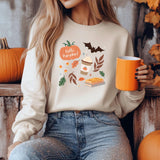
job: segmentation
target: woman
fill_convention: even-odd
[[[131,39],[127,31],[120,26],[111,7],[109,0],[42,0],[41,6],[33,24],[30,35],[29,48],[27,53],[22,81],[21,85],[24,98],[22,102],[23,108],[18,114],[12,128],[15,135],[14,142],[9,148],[10,160],[29,160],[27,159],[39,160],[50,159],[59,160],[63,159],[68,160],[74,159],[97,160],[131,160],[132,156],[129,143],[125,133],[121,126],[119,119],[136,108],[142,101],[145,93],[144,87],[153,82],[153,71],[145,65],[137,68],[136,77],[140,84],[139,91],[118,91],[115,87],[115,79],[116,57],[133,55]],[[48,116],[45,132],[43,137],[38,139],[29,140],[32,135],[37,133],[42,127]]]

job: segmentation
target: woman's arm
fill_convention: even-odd
[[[130,112],[137,108],[142,101],[143,101],[145,95],[145,91],[144,89],[141,91],[119,91],[115,99],[114,104],[116,107],[115,113],[119,118],[123,118],[124,117]]]
[[[45,111],[46,101],[45,90],[43,86],[41,88],[41,83],[40,78],[38,74],[38,70],[36,64],[36,60],[35,49],[31,49],[27,54],[23,73],[21,85],[21,89],[23,94],[22,108],[21,110],[17,115],[14,123],[13,124],[12,129],[15,135],[14,140],[13,142],[20,141],[22,142],[28,140],[32,135],[37,133],[42,127],[47,117]]]
[[[17,114],[15,121],[12,126],[12,129],[15,135],[13,142],[13,143],[8,149],[8,158],[9,158],[11,151],[18,145],[24,141],[28,140],[33,134],[35,134],[42,128],[47,116],[46,115],[45,111],[46,101],[45,91],[43,86],[41,87],[40,79],[38,75],[38,71],[36,65],[35,49],[32,49],[32,50],[28,52],[26,57],[24,69],[22,79],[21,87],[23,95],[22,107],[21,111]]]
[[[132,111],[139,106],[139,104],[143,101],[145,94],[145,89],[144,89],[147,85],[151,85],[154,82],[153,77],[153,73],[154,73],[151,69],[151,67],[147,67],[147,65],[144,65],[137,68],[137,72],[135,74],[135,80],[136,78],[138,82],[139,80],[139,91],[119,91],[115,99],[114,106],[115,104],[116,108],[115,113],[121,118],[125,116],[130,112]],[[130,35],[128,34],[127,38],[127,42],[125,46],[125,55],[128,56],[134,56],[133,46],[132,45],[132,41]]]

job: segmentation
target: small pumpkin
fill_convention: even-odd
[[[67,43],[64,43],[65,47],[62,47],[60,50],[60,57],[64,60],[71,60],[79,58],[81,54],[81,51],[79,47],[75,45],[74,46],[74,42],[72,43],[70,43],[67,39]]]
[[[137,156],[137,160],[160,160],[160,130],[155,130],[157,131],[154,131],[147,135],[142,141],[139,146]]]
[[[0,52],[0,83],[3,83],[16,82],[20,81],[22,76],[24,65],[24,59],[21,60],[22,53],[24,52],[25,48],[9,48],[6,38],[3,38],[1,39],[0,40],[1,47]]]

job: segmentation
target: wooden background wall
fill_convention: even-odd
[[[10,47],[26,47],[27,45],[27,41],[29,25],[39,6],[40,2],[40,0],[0,0],[0,37],[7,37]]]
[[[7,37],[8,41],[10,47],[27,47],[27,40],[29,28],[29,25],[39,6],[41,0],[0,0],[0,37]],[[111,0],[115,9],[118,18],[122,26],[126,28],[132,36],[134,47],[135,52],[135,56],[138,56],[144,59],[145,63],[156,62],[154,58],[150,56],[148,52],[152,45],[156,43],[160,43],[160,35],[156,29],[153,30],[153,36],[151,39],[147,39],[146,32],[147,26],[144,22],[144,15],[149,11],[142,5],[138,4],[132,0]],[[7,98],[0,98],[0,140],[2,140],[1,144],[7,145],[12,142],[3,142],[7,137],[7,132],[8,128],[6,128],[5,124],[10,127],[9,121],[5,118],[10,114],[11,121],[13,121],[15,114],[18,110],[20,104],[16,102],[20,101],[14,97],[12,99],[13,102]],[[0,145],[1,152],[6,146]],[[13,109],[11,108],[10,103],[15,104]],[[6,107],[4,109],[4,102]],[[2,152],[6,153],[6,150]]]

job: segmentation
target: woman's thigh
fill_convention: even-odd
[[[46,160],[71,160],[75,159],[75,154],[61,142],[55,138],[43,137],[44,138],[40,138],[32,140],[31,140],[24,142],[19,145],[11,152],[9,160]]]
[[[88,152],[87,156],[85,156],[84,160],[131,160],[133,159],[132,156],[131,150],[129,144],[124,145],[126,144],[123,141],[122,144],[118,143],[109,147],[107,144],[105,148],[105,146],[103,143],[103,147],[100,145],[95,148],[93,148]]]
[[[132,156],[131,149],[128,138],[127,137],[121,125],[119,120],[115,114],[109,113],[97,112],[93,112],[93,117],[92,122],[89,122],[89,120],[86,120],[85,126],[86,142],[86,147],[84,148],[81,156],[86,160],[99,160],[97,159],[106,160],[132,160]]]

